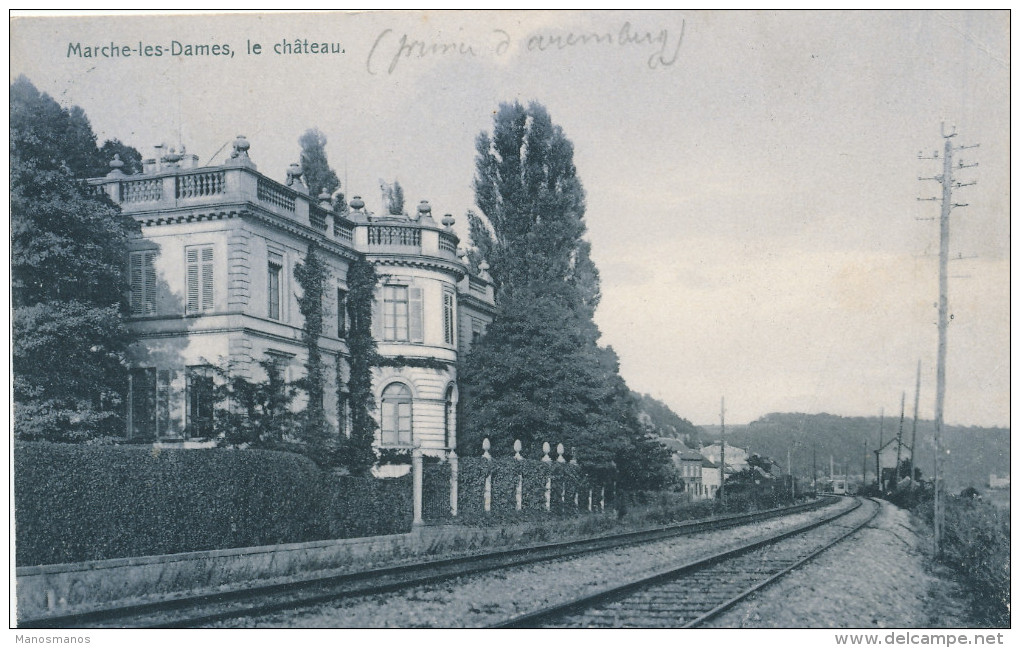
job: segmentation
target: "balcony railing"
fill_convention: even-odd
[[[452,255],[456,256],[456,239],[451,235],[441,231],[439,238],[439,248],[442,252],[446,252]]]
[[[176,176],[176,197],[179,199],[211,196],[223,194],[225,189],[225,173],[221,171],[204,173]]]
[[[335,222],[335,226],[334,233],[336,238],[349,244],[353,244],[354,238],[354,231],[352,226],[348,224],[339,222]]]
[[[260,201],[279,207],[287,211],[295,212],[295,200],[294,195],[284,188],[265,178],[259,177],[257,183],[257,196]]]
[[[421,244],[421,233],[420,229],[413,227],[385,226],[381,225],[370,225],[368,228],[368,244],[371,246],[385,246],[408,247],[420,248]]]
[[[125,181],[120,183],[120,190],[121,202],[126,203],[153,202],[162,200],[162,180],[158,179],[149,179]]]

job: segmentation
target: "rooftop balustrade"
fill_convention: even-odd
[[[421,201],[413,218],[403,214],[378,216],[364,209],[365,203],[357,195],[351,200],[349,213],[341,214],[331,210],[329,194],[311,197],[301,179],[302,171],[299,165],[290,165],[287,184],[277,182],[259,173],[247,154],[250,144],[240,135],[235,142],[232,156],[221,166],[195,168],[196,157],[171,153],[158,161],[146,160],[143,173],[129,176],[120,171],[125,164],[115,157],[108,176],[89,180],[96,193],[104,193],[121,206],[126,214],[144,218],[158,213],[160,218],[166,218],[166,214],[229,204],[252,205],[277,216],[306,226],[351,247],[374,254],[418,254],[456,260],[459,240],[452,228],[455,220],[447,214],[441,225],[433,221],[428,201]]]

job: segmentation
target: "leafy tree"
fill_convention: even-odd
[[[220,446],[294,450],[293,439],[299,434],[301,421],[293,411],[292,405],[297,393],[296,387],[287,383],[277,362],[272,360],[264,360],[259,363],[266,376],[264,381],[253,381],[222,368],[216,369],[220,377],[215,387],[218,410],[214,419],[214,431]]]
[[[117,304],[103,308],[75,300],[57,300],[13,308],[14,419],[16,435],[21,439],[78,442],[105,436],[124,436],[122,410],[127,383],[123,354],[124,340],[129,338]]]
[[[584,192],[573,163],[573,146],[541,105],[502,104],[495,118],[493,134],[483,133],[477,139],[475,194],[482,216],[469,211],[469,226],[478,257],[487,260],[496,287],[497,313],[484,338],[472,348],[461,370],[462,424],[459,442],[462,452],[473,452],[485,435],[499,452],[507,452],[515,439],[521,439],[528,453],[536,457],[544,440],[576,449],[580,462],[589,466],[615,465],[626,488],[646,487],[664,479],[668,452],[648,438],[638,420],[636,405],[618,371],[618,360],[612,350],[597,347],[599,332],[592,318],[599,299],[599,278],[584,235]]]
[[[327,139],[324,133],[313,127],[300,136],[299,141],[302,150],[300,160],[304,175],[304,179],[312,197],[316,198],[324,192],[333,196],[333,206],[337,211],[345,212],[347,207],[343,193],[336,193],[341,186],[338,176],[329,165],[325,150]]]
[[[143,169],[142,162],[142,156],[137,150],[130,146],[124,144],[118,139],[106,141],[99,150],[101,158],[108,162],[113,160],[116,154],[124,164],[120,171],[128,175],[132,175],[141,173]],[[107,164],[107,168],[97,175],[104,175],[111,169]]]
[[[139,229],[133,219],[125,216],[104,196],[98,196],[82,179],[110,170],[97,147],[88,119],[79,107],[65,109],[22,76],[12,83],[10,100],[11,277],[14,330],[15,433],[22,437],[76,440],[123,434],[122,408],[127,372],[124,354],[130,339],[121,319],[128,287],[126,273],[127,243]]]

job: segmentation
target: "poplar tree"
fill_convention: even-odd
[[[637,417],[636,404],[619,373],[615,352],[598,347],[599,332],[592,318],[600,297],[598,272],[590,257],[590,244],[584,240],[585,195],[573,161],[573,145],[543,106],[533,102],[526,107],[517,102],[499,106],[492,133],[481,133],[476,140],[475,197],[480,214],[469,213],[470,233],[480,256],[487,260],[496,289],[497,313],[485,336],[472,348],[463,365],[460,379],[462,411],[458,452],[476,455],[483,437],[489,437],[496,451],[508,453],[515,439],[521,439],[527,453],[538,457],[543,441],[576,449],[579,461],[590,466],[615,464],[620,476],[632,486],[653,485],[666,458],[665,450],[648,443]]]
[[[317,199],[319,195],[325,192],[332,196],[334,210],[345,212],[347,208],[344,193],[336,193],[342,186],[336,173],[329,165],[325,150],[327,139],[325,135],[316,128],[311,128],[299,137],[299,143],[301,150],[300,161],[304,176],[304,180],[312,197]]]

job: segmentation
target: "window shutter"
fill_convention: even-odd
[[[143,312],[143,261],[141,252],[134,252],[130,254],[130,264],[129,268],[130,278],[130,306],[132,314],[139,314]]]
[[[409,290],[409,336],[411,342],[423,342],[423,318],[422,289],[417,287],[411,287]]]
[[[213,289],[213,273],[214,269],[213,260],[213,247],[202,248],[202,283],[201,310],[212,310],[214,306],[213,301],[214,292]]]
[[[155,252],[143,252],[144,280],[143,296],[145,312],[151,314],[156,312],[156,274],[154,262]]]
[[[455,297],[453,292],[449,290],[444,290],[443,295],[444,340],[444,342],[451,345],[455,344],[456,337],[455,324]]]
[[[199,282],[198,251],[192,248],[187,250],[186,261],[187,259],[187,268],[186,309],[189,312],[197,312],[199,309]]]

